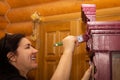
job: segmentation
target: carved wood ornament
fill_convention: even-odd
[[[32,36],[31,34],[31,39],[34,41],[36,41],[38,35],[37,30],[41,21],[41,18],[40,13],[38,13],[37,11],[35,12],[31,15],[31,17],[33,21],[33,25],[34,23],[33,27]]]

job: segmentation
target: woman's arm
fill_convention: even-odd
[[[63,42],[63,49],[64,47],[63,55],[62,55],[59,63],[56,70],[51,79],[52,80],[69,80],[70,73],[71,71],[72,61],[72,57],[74,50],[74,48],[76,44],[77,40],[75,36],[66,36],[68,37],[64,38],[62,42]]]
[[[89,80],[93,69],[94,69],[94,66],[92,62],[91,62],[90,66],[85,73],[82,79],[80,80]]]

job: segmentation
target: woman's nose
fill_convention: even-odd
[[[39,51],[37,49],[33,48],[33,52],[37,53]]]

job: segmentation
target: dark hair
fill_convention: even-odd
[[[6,71],[9,71],[13,69],[10,69],[14,67],[9,63],[9,59],[7,57],[8,52],[14,52],[15,55],[15,52],[18,47],[20,40],[26,36],[22,34],[6,34],[5,37],[1,38],[0,41],[0,72],[2,68],[6,69]]]

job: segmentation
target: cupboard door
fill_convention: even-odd
[[[120,52],[119,52],[115,51],[117,52],[112,52],[112,57],[111,55],[112,59],[112,80],[120,80],[120,75],[119,77],[120,73]]]
[[[44,67],[44,72],[43,70],[44,74],[43,72],[44,76],[44,80],[50,80],[51,77],[56,68],[61,55],[62,55],[62,46],[60,47],[54,47],[53,44],[60,41],[66,36],[70,34],[70,31],[69,22],[55,22],[51,23],[45,23],[43,26],[44,30],[43,28],[44,32],[43,31],[44,38],[44,42],[45,40],[44,45],[45,45],[44,48],[44,65],[43,63]]]
[[[39,33],[38,41],[39,45],[38,48],[40,53],[38,55],[38,60],[39,66],[37,72],[37,76],[36,80],[50,80],[50,79],[52,76],[58,64],[60,58],[63,52],[63,48],[62,46],[56,47],[53,46],[53,44],[60,41],[65,37],[68,35],[79,35],[83,33],[81,29],[82,28],[81,24],[79,20],[65,20],[63,21],[56,21],[44,22],[40,24]],[[87,64],[86,59],[88,59],[86,49],[85,43],[81,43],[80,46],[75,49],[75,52],[73,56],[73,60],[72,69],[71,73],[70,80],[81,80],[81,78],[83,75],[85,71],[88,67],[88,62]]]

